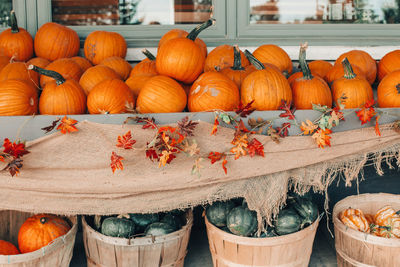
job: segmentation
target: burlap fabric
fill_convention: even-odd
[[[375,164],[379,174],[382,160],[399,159],[400,135],[388,127],[382,127],[382,137],[377,137],[371,128],[353,130],[332,134],[332,147],[319,148],[310,136],[294,136],[285,138],[278,144],[274,143],[269,136],[255,136],[265,146],[265,157],[242,157],[237,160],[229,158],[227,176],[219,163],[211,165],[209,160],[202,161],[201,177],[190,174],[195,158],[180,154],[167,167],[158,168],[158,163],[145,158],[144,145],[154,137],[155,130],[143,130],[140,125],[109,125],[84,121],[77,124],[78,132],[64,135],[58,132],[26,143],[31,153],[23,157],[24,165],[19,176],[12,178],[7,171],[0,172],[0,209],[12,209],[30,212],[45,212],[68,215],[77,214],[94,214],[103,215],[136,212],[140,213],[155,212],[188,207],[211,202],[220,199],[227,199],[241,196],[245,197],[250,208],[258,211],[260,215],[269,220],[274,212],[285,202],[288,186],[292,185],[298,192],[303,193],[311,189],[323,192],[339,173],[348,183],[359,177],[360,172],[369,159]],[[201,150],[201,154],[205,156],[211,151],[226,151],[230,149],[233,133],[232,129],[220,127],[216,136],[210,136],[212,125],[201,121],[195,131],[195,138]],[[130,129],[136,142],[134,150],[125,150],[115,147],[117,136],[125,133]],[[124,170],[112,173],[110,166],[110,159],[112,151],[124,157]]]

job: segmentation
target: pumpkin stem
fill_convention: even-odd
[[[49,70],[44,69],[34,65],[29,65],[28,68],[28,70],[33,70],[37,72],[42,75],[48,76],[55,79],[56,80],[56,84],[59,85],[63,84],[66,80],[65,79],[62,75],[57,72]]]
[[[241,61],[241,55],[238,45],[235,45],[234,48],[234,62],[233,67],[230,68],[233,70],[243,70],[246,69],[242,66]]]
[[[40,223],[45,224],[47,222],[47,218],[45,217],[41,217],[40,219]]]
[[[350,63],[347,58],[346,56],[342,62],[342,63],[344,70],[344,74],[345,72],[344,77],[347,79],[354,79],[356,76]]]
[[[300,67],[303,73],[303,78],[307,80],[309,80],[313,79],[313,77],[310,70],[308,65],[306,61],[306,49],[308,48],[308,44],[307,42],[305,43],[300,45],[300,49],[299,58]]]
[[[396,87],[398,94],[400,94],[400,83],[396,85]],[[400,210],[398,211],[399,213],[400,211]]]
[[[215,24],[215,19],[212,18],[199,25],[195,28],[188,34],[186,38],[190,39],[190,40],[194,41],[200,33],[201,32],[212,25]]]
[[[255,58],[253,54],[246,49],[245,52],[245,56],[247,57],[251,64],[255,66],[256,68],[256,69],[260,70],[265,69],[265,66],[256,58]]]
[[[145,48],[145,49],[142,50],[142,52],[149,60],[154,61],[156,60],[156,58],[150,51]]]
[[[18,33],[19,31],[19,30],[16,17],[15,12],[13,9],[10,13],[10,20],[11,32],[14,33]]]

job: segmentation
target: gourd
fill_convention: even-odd
[[[126,55],[127,51],[127,44],[125,40],[121,34],[115,32],[99,31],[92,31],[86,38],[84,44],[84,55],[92,64],[97,65],[106,58],[116,56],[120,57],[124,59]]]
[[[379,107],[384,108],[393,108],[400,107],[400,70],[397,70],[390,73],[383,78],[379,84],[377,90],[377,98],[379,106]]]
[[[299,214],[293,209],[289,208],[285,208],[280,211],[277,216],[276,221],[275,219],[274,224],[275,232],[279,235],[285,235],[296,232],[300,230],[302,224],[302,220]]]
[[[227,226],[232,233],[241,236],[249,236],[253,234],[257,229],[258,224],[257,219],[256,211],[252,211],[247,208],[242,206],[239,206],[232,209],[227,216]]]
[[[264,44],[266,45],[262,45],[256,49],[253,53],[254,57],[257,58],[260,62],[265,63],[269,63],[278,67],[280,71],[284,74],[285,77],[287,77],[291,74],[293,69],[293,65],[291,60],[289,56],[283,49],[278,46],[271,44]]]
[[[9,79],[11,80],[0,81],[0,116],[10,116],[29,115],[38,114],[38,93],[35,87],[25,81],[21,80],[17,80]]]
[[[143,232],[146,228],[146,227],[152,223],[159,221],[159,215],[156,213],[152,214],[129,214],[130,220],[132,220],[135,224],[136,230],[138,233]]]
[[[174,231],[179,230],[182,226],[182,222],[179,216],[176,216],[172,214],[168,213],[160,220],[160,222],[168,224],[173,227]]]
[[[234,47],[230,45],[224,44],[226,45],[221,45],[213,49],[208,55],[205,61],[204,68],[204,72],[208,72],[221,70],[225,68],[233,67],[234,65]],[[240,55],[241,61],[243,67],[247,66],[250,64],[244,53],[240,51]]]
[[[226,226],[227,220],[227,216],[231,210],[235,207],[235,205],[232,201],[228,201],[222,202],[223,201],[218,201],[216,202],[215,202],[206,209],[206,215],[209,222],[218,227],[221,227]]]
[[[348,227],[359,231],[369,233],[370,231],[370,226],[368,221],[365,217],[363,212],[359,209],[355,209],[349,208],[339,213],[339,217],[340,221]]]
[[[95,86],[101,82],[105,80],[112,79],[121,79],[121,78],[115,71],[108,67],[103,65],[97,65],[92,67],[91,67],[84,72],[80,78],[79,83],[87,96],[89,93],[93,88]]]
[[[173,227],[170,225],[166,223],[160,222],[156,222],[151,224],[146,228],[145,233],[146,236],[160,236],[165,235],[171,233],[175,231]]]
[[[377,70],[377,66],[376,62],[367,52],[360,50],[352,50],[350,51],[345,53],[339,56],[337,60],[335,61],[335,65],[341,65],[342,62],[346,57],[350,63],[355,66],[359,67],[366,76],[367,81],[371,84],[373,84],[376,78]]]
[[[20,254],[19,250],[11,243],[7,241],[1,240],[0,241],[0,255],[13,255]]]
[[[105,59],[98,64],[103,65],[104,65],[109,67],[115,71],[121,78],[122,80],[126,80],[129,76],[130,73],[132,69],[132,66],[125,60],[119,57],[113,56],[115,57],[109,57]]]
[[[66,79],[71,79],[77,81],[75,82],[79,82],[80,79],[83,72],[80,66],[72,60],[68,58],[62,58],[54,61],[47,65],[44,69],[54,71],[61,75]],[[54,81],[54,80],[51,76],[43,75],[41,76],[40,77],[40,85],[43,89],[47,82]]]
[[[112,217],[110,217],[105,219],[102,223],[101,228],[101,233],[107,236],[115,237],[128,238],[129,238],[135,234],[135,226],[134,222],[128,219],[124,218]]]
[[[377,211],[374,217],[374,223],[380,226],[387,226],[391,223],[388,222],[394,217],[399,215],[396,214],[396,211],[390,205],[386,205]]]
[[[392,72],[400,69],[400,50],[395,50],[388,53],[382,57],[378,64],[378,80],[380,81],[388,74]]]

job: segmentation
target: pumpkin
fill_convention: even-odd
[[[283,49],[278,46],[271,44],[264,44],[266,45],[262,45],[256,49],[253,53],[254,57],[258,59],[260,62],[265,63],[269,63],[274,65],[278,67],[283,74],[287,77],[291,74],[293,69],[293,65],[291,60],[289,56]]]
[[[385,76],[379,84],[377,90],[377,97],[378,103],[381,108],[393,108],[400,107],[400,70],[397,70],[392,72]]]
[[[339,217],[340,221],[348,227],[359,231],[369,233],[370,231],[370,226],[368,221],[365,217],[363,212],[361,211],[362,210],[349,208],[339,213]]]
[[[18,79],[23,80],[31,84],[33,87],[38,88],[39,86],[39,75],[35,72],[31,70],[28,70],[28,66],[26,63],[20,62],[12,62],[8,64],[0,71],[0,81],[3,81],[11,79]]]
[[[68,233],[71,228],[68,222],[60,217],[54,215],[44,214],[39,214],[30,217],[23,223],[19,230],[18,237],[18,245],[21,253],[26,253],[30,252],[35,251],[47,245],[55,239]]]
[[[172,29],[163,35],[158,44],[158,49],[160,49],[161,45],[165,43],[166,41],[177,38],[187,37],[188,33],[187,31],[180,29]],[[205,57],[207,56],[207,47],[205,43],[202,39],[196,37],[195,42],[201,49]],[[196,29],[198,26],[191,31],[196,30]]]
[[[146,82],[152,78],[154,76],[144,75],[139,75],[137,76],[132,76],[128,78],[125,82],[133,93],[135,98],[137,98],[141,90],[144,86]]]
[[[223,201],[219,201],[215,202],[206,209],[206,213],[205,213],[209,222],[218,227],[221,227],[226,226],[227,220],[227,216],[231,210],[235,207],[235,205],[232,201],[228,201],[222,202]]]
[[[242,66],[241,60],[241,56],[242,54],[237,45],[235,45],[234,48],[234,62],[232,67],[228,67],[220,70],[220,73],[226,76],[234,82],[239,89],[240,90],[242,82],[247,75],[256,70],[256,69],[253,65],[249,65],[245,67]],[[246,59],[248,62],[247,58]]]
[[[112,79],[121,79],[120,77],[115,71],[108,67],[103,65],[98,65],[91,67],[84,72],[81,77],[79,81],[79,83],[82,87],[86,95],[90,94],[89,93],[93,88],[95,86],[99,83],[105,80]]]
[[[87,101],[88,110],[90,114],[114,114],[125,113],[130,109],[134,110],[135,102],[134,97],[128,86],[120,79],[107,79],[97,84],[90,92],[88,96]]]
[[[45,58],[51,61],[62,58],[67,58],[77,56],[80,48],[80,42],[78,34],[73,30],[65,26],[53,22],[49,22],[42,25],[37,32],[34,39],[34,48],[36,56]]]
[[[126,80],[129,76],[130,73],[132,69],[132,66],[125,60],[119,57],[108,57],[99,63],[100,65],[104,65],[109,67],[115,71],[121,78],[122,80]]]
[[[285,208],[280,211],[277,216],[275,221],[274,222],[274,226],[275,230],[278,235],[285,235],[293,233],[299,231],[301,227],[302,221],[302,220],[298,213],[293,209],[289,208]]]
[[[312,109],[314,104],[331,107],[332,105],[332,96],[331,91],[328,85],[323,78],[317,76],[313,76],[310,70],[306,61],[306,51],[307,45],[305,44],[300,46],[299,60],[303,75],[303,77],[293,80],[290,85],[292,89],[294,106],[298,109]]]
[[[204,72],[193,84],[189,92],[188,99],[188,108],[190,112],[197,112],[215,110],[233,111],[239,104],[240,97],[239,94],[239,90],[234,82],[222,74],[215,72]]]
[[[383,207],[377,211],[374,217],[374,223],[380,226],[387,226],[390,224],[389,221],[392,217],[397,216],[396,211],[389,205]]]
[[[11,28],[3,31],[0,34],[0,53],[9,57],[17,61],[26,61],[33,57],[33,39],[29,32],[22,28],[18,28],[17,21],[14,10],[12,10],[10,14],[10,22]]]
[[[38,94],[36,89],[29,83],[25,81],[21,80],[17,80],[9,79],[11,80],[0,81],[0,116],[9,116],[30,115],[37,114],[38,108]]]
[[[378,64],[378,80],[380,81],[388,74],[396,70],[400,70],[400,50],[394,50],[384,55],[381,59]]]
[[[186,106],[187,101],[187,97],[185,92],[180,84],[171,78],[162,75],[158,75],[153,77],[145,83],[143,87],[140,91],[137,100],[137,111],[141,113],[164,113],[179,112],[183,111]]]
[[[168,234],[174,232],[175,230],[172,226],[166,223],[160,222],[156,222],[151,224],[146,228],[145,232],[145,236],[160,236]]]
[[[258,110],[277,110],[284,100],[289,104],[292,100],[292,91],[287,80],[283,74],[275,68],[270,67],[266,67],[253,56],[250,52],[246,50],[245,53],[257,70],[247,76],[242,83],[241,92],[241,100],[244,105],[246,105],[254,100],[252,107]]]
[[[64,77],[64,79],[68,79],[74,80],[78,83],[82,74],[82,70],[80,66],[72,60],[68,58],[62,58],[54,61],[45,67],[46,70],[49,70],[54,71],[58,73]],[[43,89],[47,82],[54,81],[54,80],[51,76],[41,75],[40,80],[40,85]]]
[[[342,65],[334,65],[323,78],[324,78],[327,83],[331,85],[334,81],[344,77],[345,73],[345,70]],[[352,67],[353,71],[356,76],[366,78],[366,76],[364,72],[358,67],[354,65],[352,65]]]
[[[322,60],[316,60],[309,63],[308,64],[310,70],[313,75],[317,75],[322,78],[324,78],[329,71],[333,68],[333,66],[330,62]]]
[[[69,58],[79,65],[82,71],[83,74],[87,69],[88,69],[93,66],[86,58],[78,56],[74,57]]]
[[[0,240],[0,255],[15,255],[20,254],[19,250],[11,243],[3,240]]]
[[[134,66],[131,71],[129,76],[131,77],[136,76],[142,75],[153,76],[158,75],[158,73],[156,67],[156,58],[151,52],[146,49],[145,48],[142,52],[146,57],[147,58],[143,60]]]
[[[205,58],[204,54],[198,45],[194,41],[200,32],[213,24],[214,20],[210,19],[197,28],[185,37],[177,38],[169,40],[162,45],[158,51],[156,63],[156,67],[159,74],[168,76],[185,83],[191,83],[196,80],[203,70],[204,66]]]
[[[10,63],[10,58],[7,56],[0,55],[0,71],[7,65]]]
[[[86,107],[86,96],[82,88],[79,83],[72,79],[66,79],[60,74],[54,71],[43,69],[33,65],[30,65],[29,68],[34,70],[40,73],[43,77],[46,76],[52,77],[54,80],[46,83],[46,84],[42,89],[42,93],[39,100],[39,110],[41,114],[56,115],[60,115],[81,114],[85,113]]]
[[[224,44],[226,45],[221,45],[213,49],[208,55],[205,61],[204,68],[204,72],[214,71],[218,71],[225,68],[232,67],[233,67],[234,63],[234,47],[230,45]],[[244,53],[240,51],[240,59],[243,67],[247,66],[250,64]]]
[[[136,230],[134,222],[128,219],[124,218],[112,217],[110,217],[105,219],[102,223],[101,228],[101,233],[107,236],[115,237],[128,238],[129,238],[135,234],[135,230]]]
[[[302,226],[311,224],[317,219],[318,215],[318,208],[315,203],[314,203],[310,200],[302,197],[299,197],[295,198],[290,201],[290,205],[302,218]]]
[[[29,66],[29,65],[33,65],[37,66],[41,68],[44,68],[51,63],[48,59],[43,58],[39,57],[33,57],[35,58],[31,58],[29,61],[28,60],[26,64]]]
[[[343,61],[343,66],[345,69],[345,76],[333,82],[332,89],[333,99],[339,107],[338,99],[341,98],[341,104],[344,104],[346,109],[353,108],[358,108],[362,105],[373,99],[373,92],[371,86],[366,79],[362,77],[356,76],[352,69],[352,67],[346,57]]]
[[[173,227],[174,231],[175,231],[179,230],[182,226],[182,222],[180,218],[180,217],[177,216],[169,213],[162,218],[160,222],[165,223]]]
[[[152,223],[159,221],[159,216],[156,212],[155,214],[129,214],[130,220],[132,220],[134,222],[136,230],[138,233],[143,232],[146,228],[146,227]]]
[[[366,76],[367,81],[371,84],[375,82],[377,71],[377,66],[376,62],[367,52],[360,50],[352,50],[339,56],[339,58],[335,61],[335,65],[341,65],[342,61],[346,58],[348,59],[351,64],[360,68]]]
[[[106,58],[115,56],[125,58],[127,51],[127,44],[123,36],[118,33],[114,32],[100,31],[92,31],[86,38],[84,44],[84,55],[92,64],[97,65]]]
[[[246,237],[252,235],[257,229],[258,225],[256,212],[249,210],[247,207],[239,206],[234,208],[228,213],[227,218],[227,227],[233,234]]]

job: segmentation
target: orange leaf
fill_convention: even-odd
[[[232,144],[236,145],[230,150],[230,152],[235,154],[235,160],[239,158],[241,156],[245,156],[247,153],[246,149],[248,145],[248,138],[247,134],[243,134],[245,135],[237,136],[236,136],[234,140],[233,139]]]
[[[302,130],[304,135],[309,135],[313,133],[318,127],[318,125],[316,125],[312,122],[310,120],[306,120],[306,123],[302,122],[301,127],[300,125],[301,132]]]
[[[163,126],[165,127],[160,127],[158,131],[158,133],[170,131],[172,133],[174,133],[176,129],[176,128],[169,126]]]
[[[375,132],[377,136],[381,136],[381,134],[379,126],[379,122],[380,116],[378,116],[376,117],[375,126]]]
[[[358,116],[362,123],[360,124],[362,125],[370,121],[376,114],[375,110],[373,106],[374,102],[373,98],[372,100],[366,102],[362,108],[361,110],[356,111],[357,116]]]
[[[110,165],[113,172],[114,173],[116,169],[124,170],[123,169],[123,165],[122,160],[124,160],[124,158],[118,155],[114,152],[112,152],[111,159],[111,163]]]
[[[227,173],[226,163],[227,164],[226,156],[225,156],[222,163],[222,167],[225,173],[226,175]]]
[[[214,125],[212,129],[211,135],[215,135],[217,132],[219,123],[218,118],[219,117],[215,116]]]
[[[318,129],[312,136],[312,138],[314,138],[320,148],[324,148],[326,146],[331,146],[330,142],[331,136],[328,135],[333,132],[329,129],[324,129],[326,130],[320,129]]]
[[[171,154],[171,152],[166,150],[163,150],[162,153],[159,158],[159,167],[164,166],[167,164]]]
[[[0,156],[0,160],[1,162],[5,162],[4,159],[4,157],[2,156]]]
[[[58,127],[57,126],[57,130],[60,130],[62,134],[70,133],[72,132],[76,132],[79,130],[74,126],[77,122],[77,121],[73,119],[69,118],[66,116],[64,116],[64,117],[61,121]]]
[[[248,145],[248,152],[251,157],[255,157],[253,156],[258,155],[264,157],[264,148],[261,142],[259,142],[255,137]]]
[[[208,156],[208,157],[211,161],[211,164],[213,164],[218,161],[222,159],[222,157],[226,156],[225,155],[224,153],[216,152],[210,152]]]
[[[134,144],[137,143],[135,142],[137,141],[132,139],[131,131],[129,131],[122,136],[118,136],[117,141],[117,142],[116,146],[121,148],[128,149],[132,149]]]

